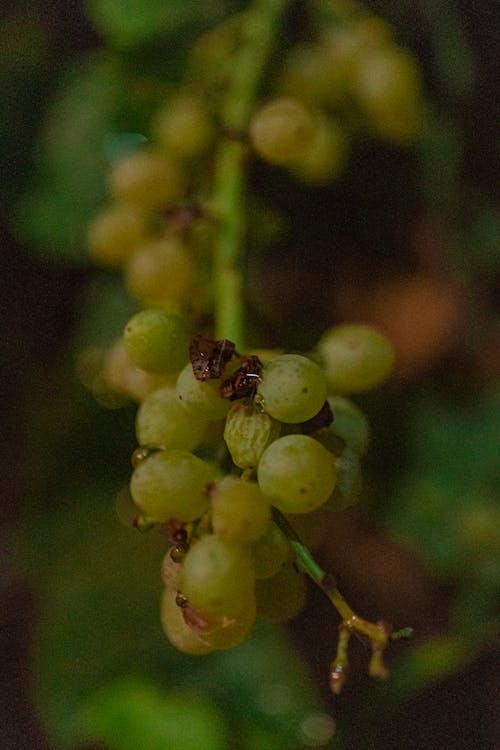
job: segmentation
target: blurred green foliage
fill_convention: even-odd
[[[342,739],[321,742],[303,734],[304,720],[323,711],[317,691],[284,632],[261,626],[250,640],[235,651],[198,658],[182,656],[166,643],[158,618],[159,568],[165,546],[159,536],[142,537],[119,521],[112,500],[126,483],[133,428],[131,411],[103,413],[69,376],[63,400],[72,404],[68,437],[48,437],[40,405],[27,402],[33,452],[31,492],[22,533],[24,562],[40,594],[41,610],[36,653],[36,696],[48,729],[56,745],[66,749],[79,739],[104,740],[111,750],[175,748],[179,750],[233,748],[236,735],[242,750],[289,749],[313,746],[342,747]],[[238,2],[90,0],[87,11],[106,49],[81,56],[52,71],[48,31],[35,23],[28,6],[7,14],[0,24],[0,96],[10,116],[0,123],[1,196],[8,225],[32,252],[49,261],[86,265],[84,241],[86,223],[105,198],[105,171],[117,148],[127,148],[126,134],[143,135],[149,113],[167,87],[177,81],[189,44],[197,34],[246,4]],[[500,591],[498,477],[500,410],[498,391],[458,383],[447,393],[430,378],[412,391],[406,411],[404,460],[398,468],[388,465],[394,495],[388,504],[375,495],[368,501],[385,530],[414,549],[434,580],[454,587],[448,632],[407,650],[394,665],[391,681],[373,690],[372,709],[375,713],[463,666],[494,631]],[[435,77],[433,115],[418,154],[418,185],[425,203],[453,223],[452,263],[461,283],[473,285],[498,271],[499,220],[489,197],[463,180],[464,136],[459,105],[469,102],[474,74],[472,55],[458,18],[446,4],[429,2],[372,3],[373,8],[391,16],[405,42],[419,44],[406,19],[417,15],[424,30]],[[111,275],[95,272],[83,300],[73,349],[110,343],[129,316],[134,304]],[[153,82],[151,92],[140,101],[133,97],[145,71]],[[398,396],[388,392],[378,413],[395,408]],[[387,466],[387,451],[379,457],[378,472]],[[477,337],[472,319],[469,334]]]

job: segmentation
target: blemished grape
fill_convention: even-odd
[[[163,154],[150,150],[143,149],[129,154],[116,164],[110,175],[109,185],[111,193],[116,200],[143,210],[154,210],[172,206],[183,197],[184,189],[184,178],[178,166],[172,158]]]
[[[91,259],[100,264],[113,267],[119,267],[139,245],[144,243],[148,234],[148,228],[146,219],[141,213],[134,209],[123,205],[115,205],[105,209],[92,219],[88,227],[88,248]]]
[[[221,617],[212,624],[205,630],[200,631],[199,636],[204,643],[217,650],[225,650],[233,648],[239,645],[249,634],[255,621],[256,615],[256,608],[255,595],[250,598],[242,609],[230,617]]]
[[[280,438],[271,444],[264,453],[258,467],[258,481],[262,491],[269,498],[271,503],[284,513],[309,513],[323,504],[331,494],[335,485],[336,475],[334,463],[336,458],[317,441],[307,435],[291,434]]]
[[[204,99],[198,96],[186,94],[177,96],[169,101],[156,115],[153,127],[155,138],[159,145],[171,151],[176,155],[183,157],[194,157],[204,153],[211,144],[214,134],[213,122]]]
[[[318,365],[306,357],[293,354],[285,354],[270,361],[264,368],[262,374],[262,381],[258,387],[258,397],[261,401],[265,411],[277,420],[287,423],[299,423],[309,420],[319,412],[326,400],[327,388],[325,376]]]
[[[251,543],[263,535],[271,519],[271,512],[268,499],[263,495],[257,483],[231,476],[227,476],[218,483],[211,493],[212,515],[212,526],[215,534],[229,542],[240,543]]]
[[[394,364],[394,353],[391,343],[383,334],[368,326],[353,324],[347,324],[334,327],[328,330],[320,340],[318,346],[318,353],[323,365],[329,389],[336,394],[344,394],[355,393],[369,390],[377,386],[389,376]]]
[[[139,367],[147,371],[160,374],[178,372],[184,363],[189,341],[189,333],[187,325],[184,319],[175,313],[156,309],[149,309],[141,311],[132,317],[124,328],[123,341],[125,349],[134,363]]]
[[[216,648],[201,640],[198,631],[192,628],[185,622],[181,608],[176,604],[176,591],[165,588],[161,596],[160,615],[161,624],[166,635],[170,642],[181,652],[193,655],[200,655],[209,653]]]
[[[194,450],[202,441],[208,425],[208,421],[202,417],[189,412],[177,398],[175,388],[171,387],[157,390],[150,394],[142,403],[137,413],[136,420],[136,433],[139,444],[145,446],[160,446],[164,448]]]
[[[254,572],[250,552],[245,546],[228,543],[215,534],[208,534],[192,544],[183,561],[183,568],[180,581],[182,594],[199,610],[207,616],[236,616],[250,602],[254,601]]]
[[[301,102],[295,99],[279,98],[269,102],[257,111],[250,122],[249,135],[252,146],[261,157],[270,163],[285,166],[292,164],[302,157],[313,144],[318,132],[318,127],[315,118]]]
[[[221,382],[220,379],[213,379],[205,381],[201,381],[196,379],[193,373],[192,367],[189,362],[180,373],[177,381],[176,388],[177,397],[188,410],[200,415],[209,420],[216,420],[223,419],[227,413],[230,407],[230,401],[221,397],[219,390]]]
[[[247,399],[236,402],[231,408],[226,418],[224,433],[224,439],[231,455],[234,464],[242,469],[256,467],[267,445],[279,436],[281,426],[272,417],[258,409],[251,400]]]
[[[367,419],[365,415],[358,406],[348,399],[341,396],[329,396],[328,401],[334,416],[333,422],[329,428],[333,433],[343,439],[345,443],[360,455],[364,454],[368,447],[370,439],[370,427]]]
[[[212,466],[187,451],[175,450],[154,452],[136,467],[132,475],[130,489],[134,502],[143,513],[158,522],[173,520],[188,522],[197,519],[209,509],[208,487],[214,479]]]
[[[268,578],[275,575],[286,560],[290,557],[291,549],[287,539],[279,527],[272,520],[268,525],[266,531],[258,540],[253,543],[251,548],[254,564],[256,579]]]
[[[256,580],[255,593],[257,605],[257,615],[276,623],[282,623],[292,619],[299,614],[306,603],[307,595],[306,581],[304,575],[297,572],[291,563],[285,563],[273,577]]]
[[[160,304],[165,302],[182,303],[186,301],[192,292],[194,281],[196,277],[196,269],[190,248],[185,245],[179,237],[173,235],[164,238],[153,240],[135,249],[126,262],[124,270],[126,284],[133,295],[147,304]]]

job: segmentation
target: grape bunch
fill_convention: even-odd
[[[354,502],[360,485],[360,457],[368,446],[369,428],[365,416],[344,394],[373,387],[389,374],[394,356],[386,338],[368,327],[354,325],[332,328],[319,343],[313,359],[302,355],[270,352],[240,356],[232,342],[196,334],[189,344],[189,359],[173,384],[153,390],[141,403],[137,413],[136,430],[138,444],[130,486],[131,495],[140,512],[139,526],[161,525],[172,543],[163,566],[162,624],[169,639],[179,649],[192,654],[233,647],[247,636],[257,615],[278,622],[294,616],[304,604],[306,592],[304,577],[296,570],[292,546],[282,528],[282,518],[295,520],[324,508],[334,512]],[[124,328],[123,345],[135,363],[156,373],[170,373],[179,360],[177,347],[185,331],[174,328],[170,313],[152,309],[138,312]]]
[[[117,392],[138,403],[136,433],[139,446],[134,454],[130,493],[139,512],[137,527],[160,526],[170,542],[163,566],[162,624],[168,638],[178,649],[194,655],[236,646],[248,635],[257,616],[277,622],[292,618],[307,598],[303,572],[307,572],[341,610],[345,632],[360,631],[373,643],[372,673],[382,677],[381,656],[390,632],[355,615],[312,559],[298,535],[308,518],[322,526],[321,514],[346,508],[357,499],[361,485],[360,460],[368,445],[370,429],[363,413],[349,397],[377,386],[391,373],[395,354],[383,334],[365,325],[344,324],[328,329],[308,355],[259,349],[246,353],[242,348],[244,284],[241,261],[256,199],[248,173],[253,160],[260,160],[296,184],[328,185],[348,169],[350,143],[375,136],[405,148],[418,137],[425,115],[417,62],[397,45],[388,26],[357,4],[326,2],[308,4],[307,30],[284,40],[278,34],[286,0],[256,0],[248,9],[201,36],[190,54],[183,83],[155,108],[145,145],[122,155],[111,167],[108,181],[109,203],[90,223],[88,235],[89,256],[97,263],[120,273],[137,310],[125,327],[122,337],[107,348],[93,390]],[[332,667],[333,690],[340,689],[347,664],[341,655]],[[259,241],[265,242],[266,230],[263,222]],[[345,634],[339,641],[345,651]]]

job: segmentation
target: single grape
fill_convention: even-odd
[[[130,357],[137,366],[147,371],[157,373],[177,373],[185,361],[189,343],[189,333],[187,325],[184,319],[175,313],[156,309],[148,309],[141,311],[132,317],[126,325],[124,330],[123,339],[124,346]]]
[[[337,482],[333,492],[324,507],[329,511],[339,511],[349,507],[357,501],[362,489],[362,479],[359,455],[353,450],[350,446],[346,445],[335,463],[337,475]]]
[[[292,619],[298,615],[305,605],[307,597],[306,581],[304,575],[297,572],[291,563],[285,563],[273,577],[256,580],[255,593],[257,605],[257,616],[267,619],[275,623],[281,623]]]
[[[283,564],[290,556],[290,546],[286,537],[279,527],[272,520],[268,525],[263,535],[253,543],[251,548],[254,564],[256,579],[267,578],[274,576]]]
[[[185,450],[171,450],[154,452],[136,467],[132,475],[130,489],[133,500],[144,514],[159,522],[174,520],[186,522],[195,520],[208,510],[209,502],[207,489],[214,478],[212,466]]]
[[[135,209],[120,205],[115,205],[105,209],[92,219],[88,227],[88,244],[89,254],[92,260],[103,265],[114,267],[120,266],[138,246],[144,243],[148,234],[148,227],[145,217]]]
[[[280,82],[280,86],[283,92],[288,95],[310,103],[315,106],[330,105],[336,106],[341,102],[345,92],[345,77],[341,74],[339,66],[330,63],[329,51],[321,42],[292,46],[286,57]]]
[[[211,494],[212,512],[212,526],[215,534],[229,542],[240,543],[248,543],[256,540],[263,535],[271,519],[271,514],[269,502],[262,493],[257,483],[231,476],[227,476],[216,485]]]
[[[249,399],[244,399],[236,402],[227,414],[224,432],[224,439],[235,465],[243,469],[257,466],[261,456],[268,444],[278,437],[280,432],[280,426],[278,422],[255,406],[253,401]]]
[[[249,135],[251,143],[259,155],[270,163],[284,166],[292,164],[302,157],[313,144],[317,134],[317,124],[314,118],[300,101],[294,99],[280,98],[269,102],[258,110],[252,118],[249,128]]]
[[[178,399],[174,387],[158,389],[148,396],[141,405],[136,415],[136,433],[139,444],[145,446],[160,446],[164,448],[178,448],[190,451],[195,449],[202,441],[208,425],[207,420],[188,411]]]
[[[334,463],[335,457],[318,442],[309,436],[292,434],[280,438],[271,444],[264,453],[258,467],[258,482],[262,491],[278,509],[285,513],[309,513],[323,504],[331,494],[335,485],[336,477]]]
[[[183,197],[184,187],[184,178],[176,163],[170,157],[152,150],[143,149],[129,154],[119,161],[110,174],[110,191],[114,198],[123,203],[145,210],[154,210],[174,205]]]
[[[294,173],[303,181],[313,184],[322,185],[337,179],[343,172],[347,164],[349,153],[349,139],[343,126],[338,122],[331,119],[329,121],[323,120],[320,125],[318,135],[310,149],[306,153],[293,167]]]
[[[125,280],[128,287],[132,294],[140,300],[148,304],[157,304],[170,303],[177,304],[186,302],[193,293],[193,289],[196,277],[196,268],[190,248],[176,235],[170,235],[160,239],[156,239],[136,248],[127,261],[124,268]]]
[[[323,365],[328,385],[332,392],[336,394],[344,394],[360,392],[371,389],[377,386],[389,376],[394,364],[394,352],[389,340],[382,334],[369,326],[353,324],[347,324],[331,328],[323,335],[318,345],[318,354]]]
[[[194,542],[184,558],[181,579],[181,591],[193,605],[208,617],[235,616],[254,600],[254,572],[250,553],[244,546],[229,543],[214,534],[209,534]]]
[[[194,375],[191,364],[189,362],[180,373],[177,381],[176,388],[177,397],[188,410],[200,415],[210,420],[214,420],[223,419],[227,413],[230,407],[230,401],[221,397],[219,390],[221,383],[221,379],[212,379],[204,381],[197,380]]]
[[[154,121],[153,130],[156,141],[162,146],[181,157],[195,157],[204,153],[211,144],[214,134],[214,129],[212,119],[204,99],[198,96],[183,94],[173,98],[159,110]]]
[[[341,396],[329,396],[328,402],[332,410],[334,417],[333,423],[328,428],[336,435],[343,439],[345,443],[360,455],[364,454],[368,447],[370,439],[370,427],[367,419],[365,415],[358,406],[348,399]]]
[[[176,604],[176,591],[165,588],[161,597],[160,617],[162,626],[165,633],[170,642],[181,652],[193,655],[200,655],[209,653],[216,648],[201,640],[198,631],[192,628],[185,622],[181,608]]]
[[[326,400],[327,389],[325,376],[318,365],[311,360],[300,355],[287,354],[272,359],[264,368],[262,374],[262,381],[258,387],[258,398],[261,402],[265,411],[277,420],[287,423],[297,423],[307,421],[318,413]]]

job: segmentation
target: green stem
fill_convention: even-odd
[[[216,156],[214,190],[214,202],[219,222],[219,234],[214,260],[215,316],[215,333],[218,338],[227,338],[235,342],[238,348],[244,349],[244,333],[242,292],[243,284],[241,260],[245,229],[245,209],[246,179],[245,166],[247,147],[243,141],[228,139],[223,141]],[[221,115],[223,128],[229,133],[241,133],[246,131],[265,67],[278,32],[281,15],[287,0],[256,0],[245,19],[245,38],[234,62],[232,74]]]

